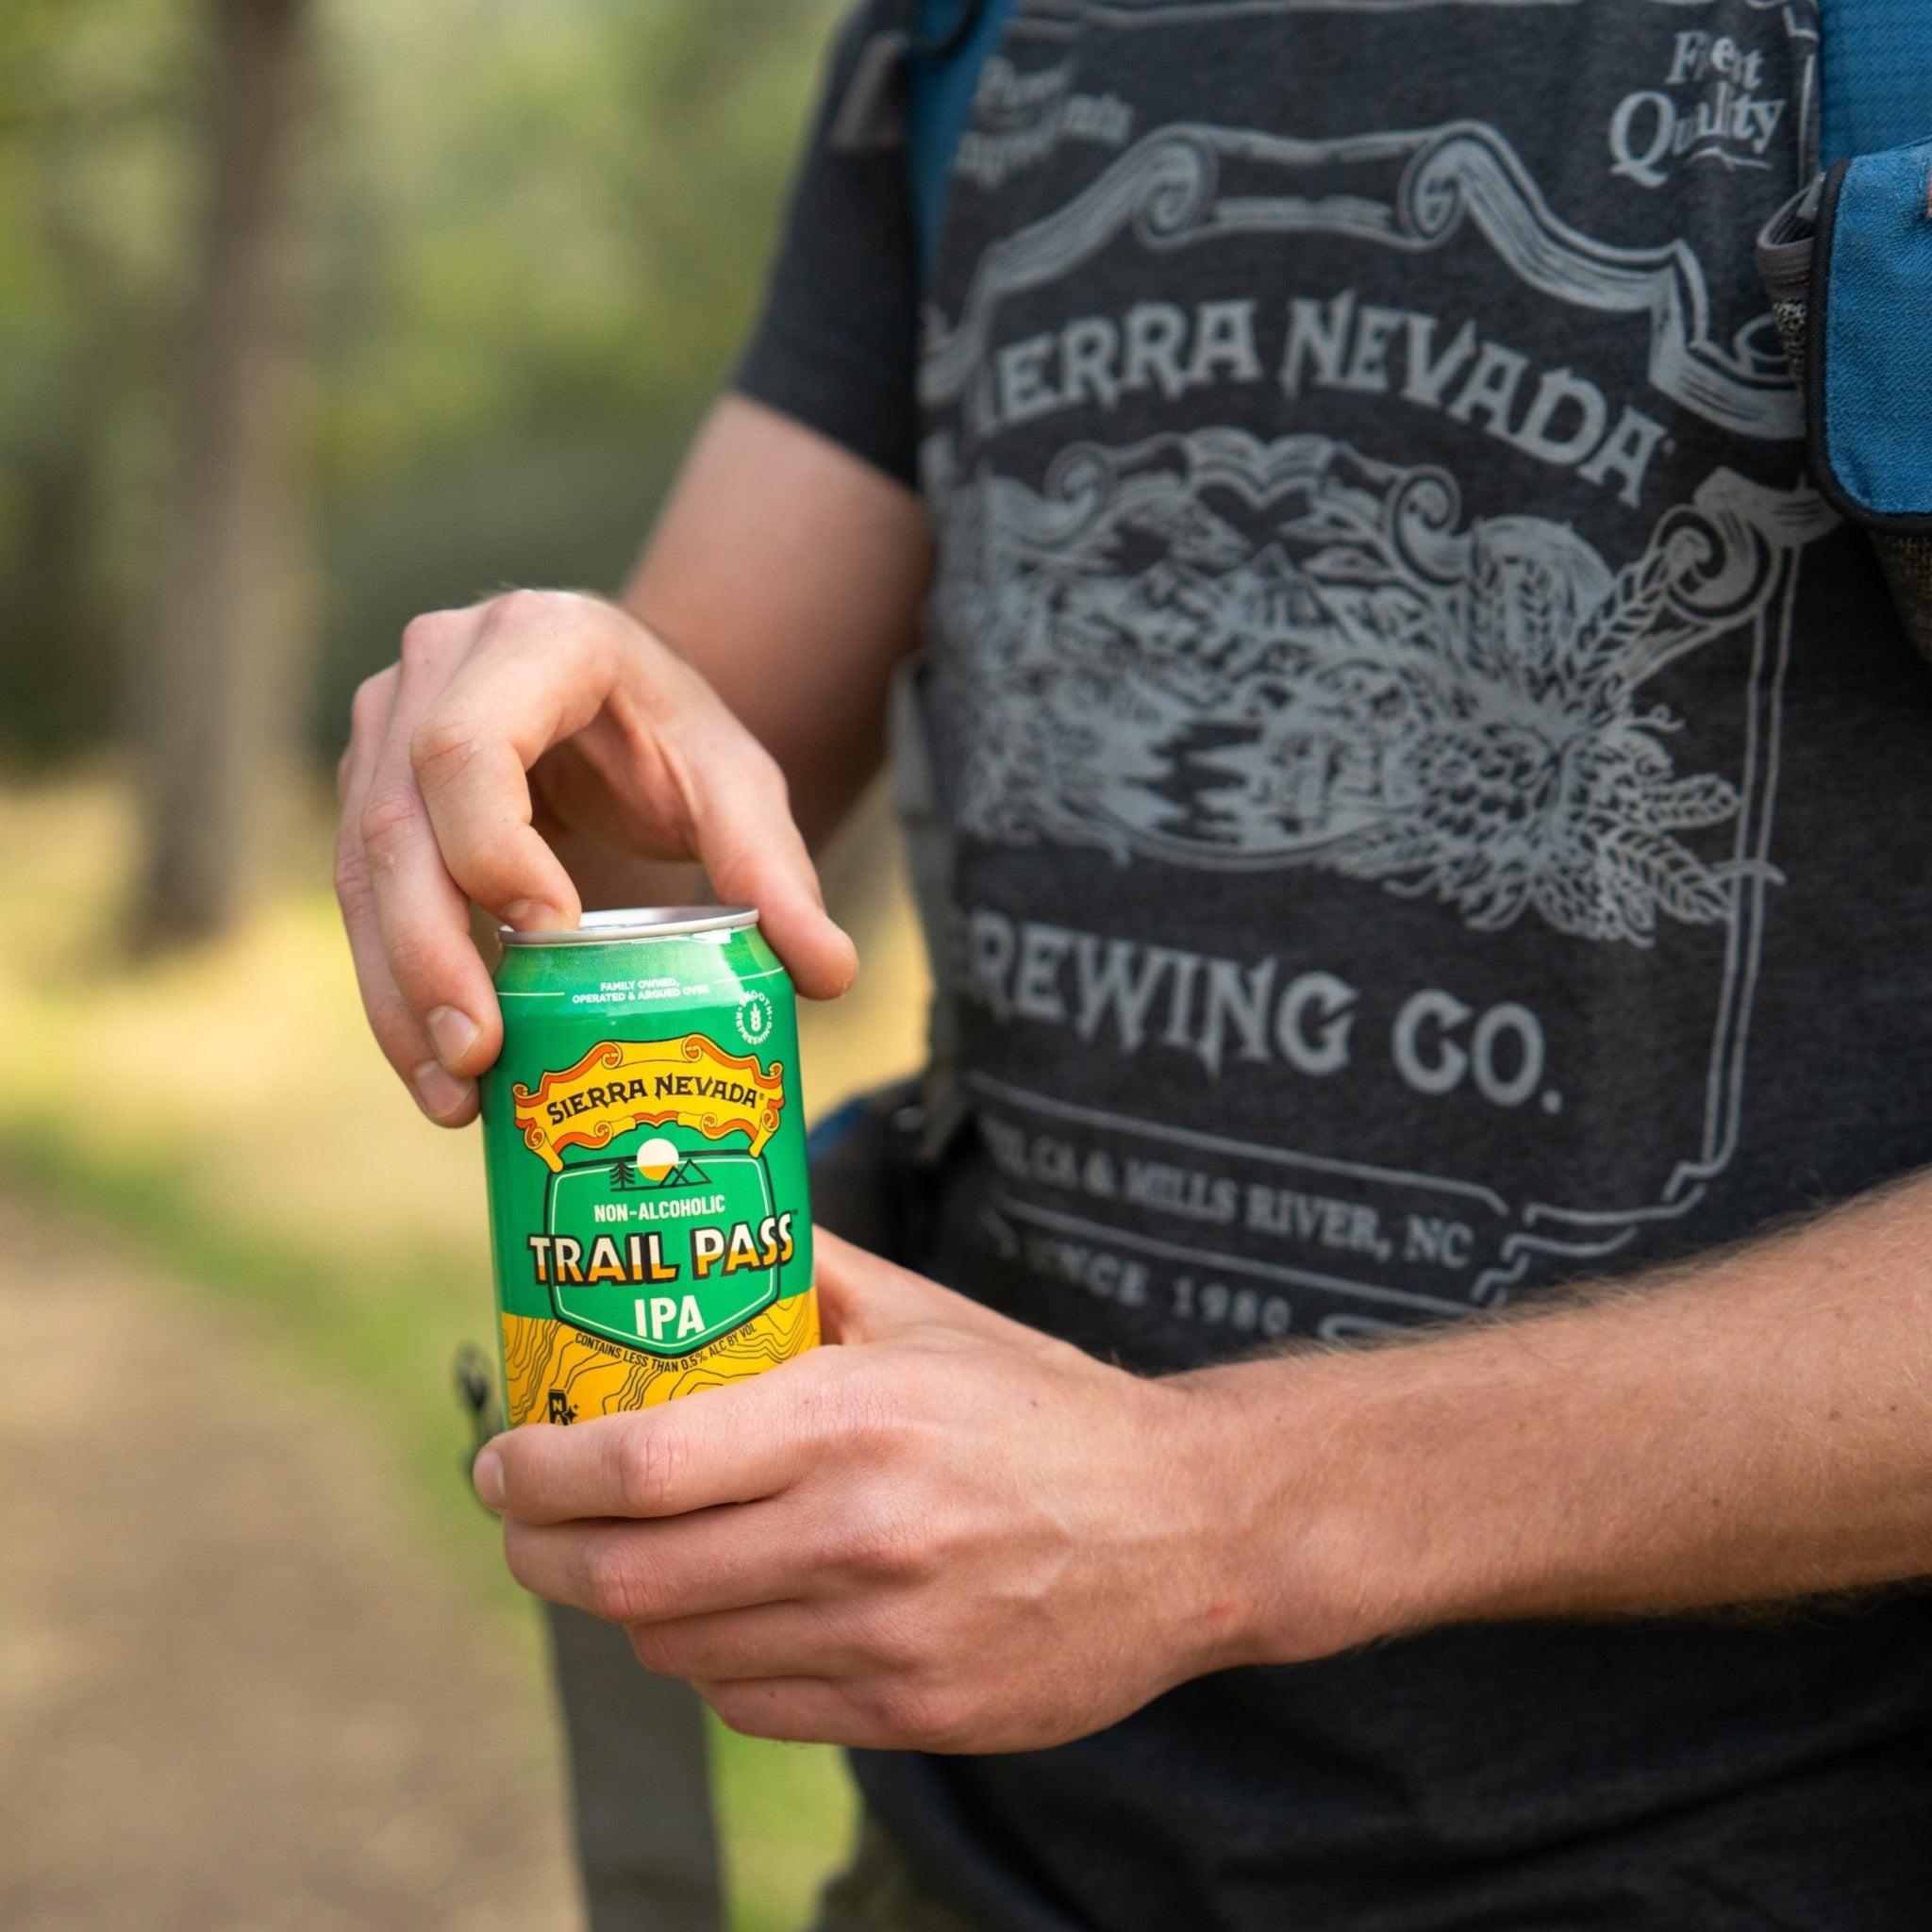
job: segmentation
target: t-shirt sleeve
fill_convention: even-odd
[[[892,29],[905,8],[880,0],[858,6],[834,43],[819,111],[800,165],[762,310],[732,380],[736,391],[798,419],[909,486],[915,481],[916,416],[914,384],[918,307],[914,241],[899,115],[900,78]]]

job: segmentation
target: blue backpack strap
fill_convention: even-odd
[[[914,35],[908,58],[906,150],[920,282],[924,285],[929,274],[943,217],[952,170],[984,63],[995,45],[1018,0],[914,0]]]
[[[1932,0],[1821,0],[1821,136],[1823,163],[1827,169],[1841,159],[1915,144],[1932,135]]]

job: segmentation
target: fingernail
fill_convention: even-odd
[[[425,1019],[425,1025],[441,1064],[452,1073],[459,1072],[459,1064],[478,1037],[479,1027],[467,1014],[452,1007],[441,1006],[430,1010]]]
[[[481,1500],[493,1510],[502,1508],[505,1497],[504,1473],[500,1456],[493,1448],[485,1447],[477,1456],[473,1466],[473,1482]]]
[[[451,1074],[434,1059],[424,1062],[414,1070],[411,1078],[423,1110],[432,1119],[441,1123],[452,1120],[466,1108],[474,1093],[474,1083]]]
[[[541,900],[518,900],[504,909],[504,923],[520,931],[537,931],[568,928],[572,922],[559,909]]]

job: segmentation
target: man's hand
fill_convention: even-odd
[[[1289,1664],[1446,1622],[1679,1612],[1885,1585],[1932,1575],[1932,1178],[1923,1177],[1682,1273],[1538,1313],[1455,1324],[1390,1348],[1258,1358],[1158,1381],[1138,1380],[823,1235],[821,1283],[835,1346],[743,1383],[643,1413],[499,1437],[477,1460],[478,1491],[504,1514],[510,1567],[531,1589],[632,1626],[639,1656],[654,1669],[690,1677],[734,1726],[778,1737],[981,1752],[1040,1747],[1104,1726],[1178,1681],[1238,1663]]]
[[[804,839],[828,836],[879,767],[890,680],[913,643],[933,550],[923,506],[912,491],[801,424],[741,397],[723,398],[698,435],[622,602],[528,590],[415,620],[405,634],[400,661],[360,688],[343,762],[336,876],[366,1009],[381,1047],[431,1119],[459,1126],[476,1112],[475,1077],[494,1060],[502,1035],[494,991],[468,930],[466,899],[521,930],[573,926],[586,899],[608,906],[692,895],[697,860],[718,898],[750,904],[801,993],[821,998],[842,991],[856,971],[852,944],[825,915]]]
[[[477,1458],[478,1492],[504,1516],[508,1562],[527,1589],[628,1626],[639,1658],[652,1670],[691,1679],[728,1724],[758,1735],[873,1747],[981,1752],[1039,1748],[1104,1727],[1178,1682],[1241,1659],[1242,1632],[1225,1584],[1231,1552],[1246,1534],[1236,1480],[1209,1464],[1191,1393],[1180,1384],[1140,1380],[820,1232],[818,1282],[832,1345],[755,1378],[644,1411],[566,1427],[526,1426],[496,1439]]]
[[[367,681],[356,695],[351,741],[338,772],[341,808],[335,877],[368,1018],[383,1051],[432,1120],[459,1126],[476,1112],[475,1076],[494,1060],[502,1039],[497,999],[469,929],[468,900],[519,930],[568,929],[580,918],[580,896],[551,841],[572,830],[643,858],[700,860],[722,899],[757,907],[763,931],[805,994],[828,997],[845,990],[857,968],[852,943],[827,916],[779,767],[693,668],[623,609],[588,595],[520,591],[468,608],[424,615],[405,631],[400,662]]]

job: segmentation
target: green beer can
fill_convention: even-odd
[[[760,1372],[816,1344],[819,1340],[793,989],[748,908],[687,907],[592,912],[573,931],[525,935],[507,929],[496,982],[504,1017],[504,1051],[482,1083],[482,1114],[508,1422],[569,1423],[642,1407]]]

